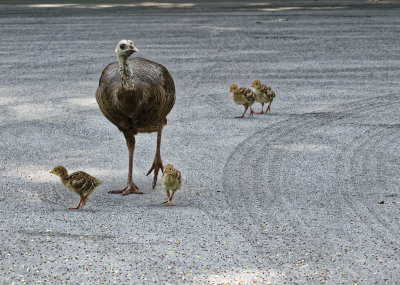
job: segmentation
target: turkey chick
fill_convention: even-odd
[[[81,199],[76,207],[71,207],[68,209],[78,209],[85,205],[88,197],[95,189],[98,185],[99,186],[103,181],[92,176],[87,173],[81,171],[75,172],[69,175],[68,174],[66,168],[62,166],[57,166],[51,170],[50,173],[54,174],[60,177],[61,181],[67,189],[79,195]]]
[[[269,104],[265,112],[266,113],[270,110],[270,106],[272,102],[275,97],[275,92],[268,86],[263,84],[258,80],[253,80],[252,85],[253,89],[254,87],[255,99],[257,102],[261,103],[262,107],[262,108],[261,112],[257,112],[257,114],[264,114],[263,107],[265,103],[269,103]]]
[[[182,179],[180,171],[174,168],[173,165],[169,164],[164,166],[162,180],[162,185],[165,190],[167,195],[167,200],[162,204],[166,204],[169,206],[174,206],[171,202],[174,195],[177,190],[181,188]],[[173,193],[170,193],[170,189],[171,191]]]
[[[243,105],[245,109],[241,116],[236,116],[236,118],[244,118],[244,116],[248,108],[250,107],[250,115],[248,116],[253,116],[254,112],[251,106],[254,104],[255,100],[255,95],[253,91],[249,88],[243,88],[245,87],[238,88],[237,84],[234,84],[230,86],[230,91],[232,95],[233,101],[238,105]]]

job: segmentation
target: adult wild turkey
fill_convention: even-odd
[[[119,128],[125,137],[129,152],[129,168],[127,185],[124,189],[109,191],[109,193],[122,193],[123,196],[131,193],[142,194],[143,192],[139,191],[132,179],[133,157],[135,145],[135,135],[138,133],[146,133],[157,132],[157,148],[153,164],[147,174],[148,176],[154,169],[153,189],[155,187],[159,170],[163,168],[160,152],[162,129],[167,122],[166,116],[171,110],[175,101],[175,88],[173,79],[165,67],[157,63],[141,58],[127,59],[130,55],[138,51],[133,42],[128,40],[123,40],[118,43],[115,51],[119,60],[108,65],[103,71],[99,81],[99,85],[96,94],[96,99],[100,109],[106,118]]]

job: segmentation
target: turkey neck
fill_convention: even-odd
[[[60,178],[63,184],[65,185],[67,182],[68,174],[66,169],[63,169],[62,173],[60,173]]]
[[[128,83],[132,82],[132,80],[133,74],[130,66],[128,61],[128,57],[118,57],[119,64],[120,70],[120,74],[122,79],[124,83]]]

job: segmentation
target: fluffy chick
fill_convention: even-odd
[[[167,196],[167,200],[163,202],[163,204],[167,204],[169,206],[174,206],[171,202],[175,192],[181,187],[182,179],[180,171],[174,168],[173,165],[169,164],[164,166],[162,180],[162,185],[166,192]],[[170,189],[172,193],[170,195]]]
[[[266,113],[270,110],[270,106],[272,102],[275,97],[275,92],[268,86],[263,84],[258,80],[253,80],[252,85],[253,89],[254,87],[255,99],[257,102],[261,103],[262,107],[262,108],[261,112],[257,112],[257,114],[264,114],[263,108],[264,104],[269,102],[269,104],[265,112]]]
[[[237,84],[234,84],[230,86],[230,91],[232,95],[233,101],[238,105],[243,105],[245,109],[242,115],[240,116],[236,116],[236,118],[244,118],[244,116],[248,108],[250,107],[250,115],[248,116],[253,116],[254,112],[251,106],[254,104],[255,100],[255,95],[253,91],[249,88],[243,88],[245,87],[238,88]]]
[[[61,181],[67,189],[77,194],[82,198],[76,207],[71,207],[68,209],[78,209],[85,205],[88,197],[95,189],[98,185],[99,186],[103,181],[92,176],[87,173],[81,171],[75,172],[69,175],[68,174],[66,168],[62,166],[57,166],[51,170],[50,173],[54,174],[60,177]]]

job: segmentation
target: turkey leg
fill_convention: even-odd
[[[161,203],[164,204],[168,203],[168,202],[170,199],[170,194],[169,190],[166,190],[167,198],[167,200]]]
[[[248,106],[243,107],[245,108],[245,109],[242,115],[241,116],[237,116],[234,118],[244,118],[244,116],[248,108]]]
[[[257,112],[256,114],[264,114],[263,108],[264,104],[265,103],[261,103],[262,107],[262,108],[261,112]]]
[[[150,169],[147,174],[147,177],[154,169],[154,176],[152,186],[153,190],[155,188],[159,171],[160,169],[163,173],[163,164],[161,158],[160,152],[161,144],[161,140],[163,124],[159,123],[157,126],[157,147],[155,157],[152,165]]]
[[[142,194],[144,193],[138,190],[138,186],[132,181],[133,161],[133,156],[135,145],[135,139],[133,135],[131,136],[125,135],[129,152],[129,163],[128,180],[127,185],[124,189],[118,190],[114,190],[107,192],[113,194],[118,194],[127,195],[132,193],[137,194]]]
[[[81,206],[85,206],[86,204],[87,199],[90,194],[86,194],[88,195],[84,196],[82,201]]]
[[[269,110],[270,113],[270,107],[272,103],[273,99],[272,99],[269,104],[265,112],[266,114]]]
[[[250,107],[250,113],[249,117],[253,117],[254,112],[255,113],[251,106]]]
[[[69,209],[79,209],[82,203],[82,207],[84,204],[83,205],[84,196],[81,196],[81,198],[77,206],[75,207],[69,207]]]
[[[170,197],[169,196],[168,206],[176,206],[170,202],[172,202],[172,199],[174,195],[175,191],[172,191],[172,193]]]
[[[169,190],[167,190],[168,199],[161,204],[168,204],[164,206],[175,206],[175,205],[171,203],[172,199],[174,195],[175,191],[174,192],[173,190],[171,195],[169,195]]]

